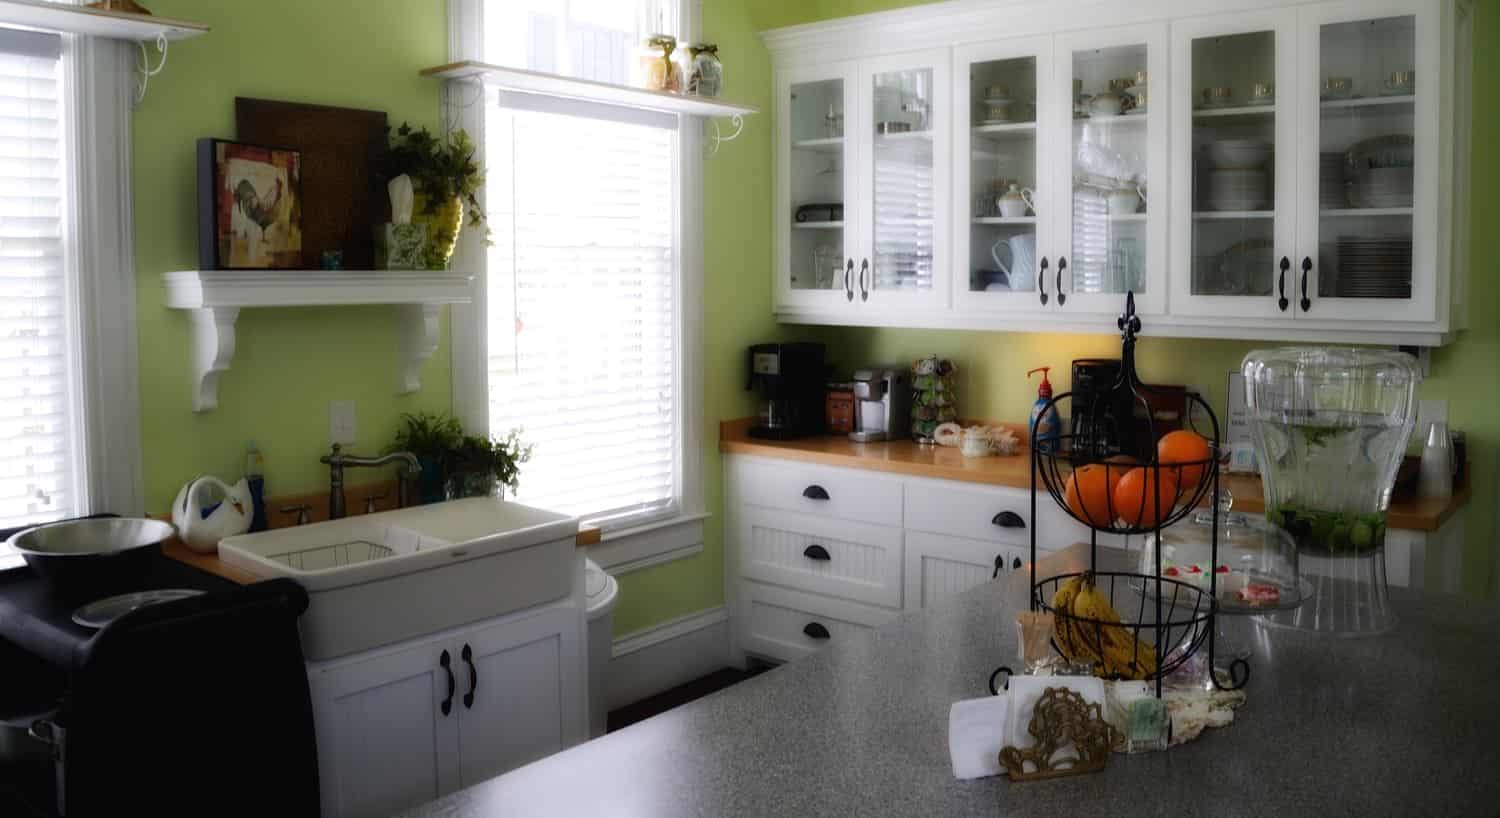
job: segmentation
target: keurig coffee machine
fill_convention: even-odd
[[[749,430],[749,436],[766,439],[788,439],[818,434],[823,431],[825,411],[825,382],[824,345],[815,343],[785,343],[781,344],[760,344],[749,347],[747,390],[758,389],[764,401],[758,420]]]

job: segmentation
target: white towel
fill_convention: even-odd
[[[949,732],[950,757],[954,776],[958,779],[965,780],[1003,774],[998,757],[1005,740],[1009,696],[1003,692],[999,695],[955,702],[950,709]]]

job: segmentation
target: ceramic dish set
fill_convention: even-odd
[[[1272,156],[1272,148],[1269,142],[1251,139],[1224,139],[1206,143],[1201,150],[1200,160],[1208,170],[1201,175],[1200,201],[1201,209],[1215,211],[1250,211],[1268,209],[1271,202],[1271,182],[1266,167]]]

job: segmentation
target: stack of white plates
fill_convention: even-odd
[[[1411,237],[1377,238],[1341,236],[1337,239],[1338,267],[1339,276],[1336,290],[1338,297],[1359,298],[1385,298],[1408,299],[1411,295],[1412,242]]]
[[[1394,208],[1411,207],[1413,199],[1413,169],[1409,167],[1376,167],[1357,171],[1354,176],[1349,196],[1359,208]]]
[[[1212,169],[1204,174],[1201,195],[1203,209],[1215,211],[1251,211],[1268,209],[1271,203],[1269,178],[1265,170],[1249,169]]]
[[[1320,209],[1340,209],[1348,207],[1345,175],[1346,157],[1344,153],[1334,152],[1322,152],[1319,159],[1319,189]]]
[[[1202,151],[1202,162],[1208,169],[1202,173],[1200,192],[1202,209],[1218,211],[1247,211],[1268,209],[1271,203],[1270,180],[1266,167],[1272,155],[1272,146],[1266,141],[1250,139],[1223,139],[1204,144]]]

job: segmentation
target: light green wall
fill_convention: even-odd
[[[156,13],[207,22],[214,29],[205,36],[171,45],[166,70],[151,80],[146,98],[133,117],[134,200],[139,340],[147,511],[166,511],[179,486],[199,472],[237,478],[243,471],[246,441],[256,440],[265,455],[268,489],[274,494],[303,493],[326,487],[327,470],[317,462],[328,443],[328,403],[339,398],[356,402],[358,441],[353,451],[374,451],[391,440],[399,412],[450,407],[449,353],[445,343],[423,369],[423,390],[410,396],[396,395],[396,336],[389,307],[241,311],[237,348],[231,369],[220,378],[218,411],[192,413],[188,366],[190,331],[188,313],[164,308],[161,273],[197,267],[195,139],[202,137],[234,138],[234,97],[243,96],[385,110],[394,125],[406,120],[437,127],[439,109],[437,83],[417,77],[418,68],[446,62],[446,21],[443,4],[400,0],[155,0],[149,4]]]
[[[1500,156],[1483,146],[1500,144],[1500,111],[1492,104],[1475,105],[1473,233],[1469,331],[1433,355],[1431,374],[1420,391],[1424,398],[1448,399],[1450,426],[1468,432],[1475,501],[1468,510],[1464,587],[1471,594],[1488,592],[1496,529],[1495,502],[1500,452],[1500,274],[1500,235],[1490,227],[1500,223],[1500,205],[1490,193],[1500,182]],[[1014,421],[1024,421],[1036,396],[1035,383],[1027,384],[1025,370],[1043,365],[1054,366],[1054,387],[1068,389],[1068,364],[1074,357],[1119,356],[1118,340],[1112,337],[956,331],[923,331],[847,328],[812,331],[830,343],[835,359],[847,367],[877,361],[901,361],[936,352],[960,362],[960,405],[964,414]],[[1256,344],[1242,342],[1151,340],[1149,322],[1137,356],[1142,376],[1154,382],[1195,384],[1209,389],[1217,412],[1223,413],[1225,377]],[[918,4],[900,0],[787,0],[757,4],[756,23],[765,29]],[[1480,4],[1475,41],[1475,100],[1488,102],[1500,97],[1500,55],[1488,49],[1500,46],[1500,1],[1486,0]]]

